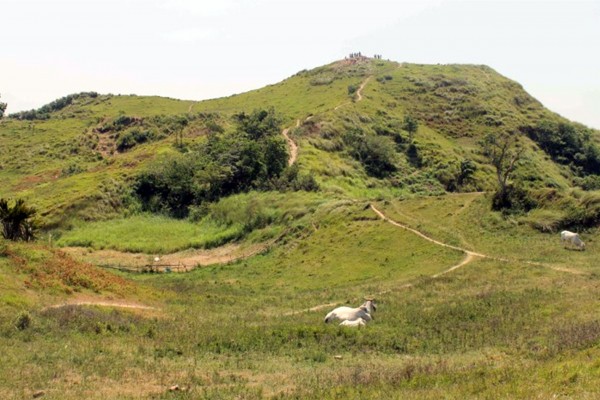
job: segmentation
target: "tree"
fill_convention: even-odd
[[[0,117],[1,119],[4,115],[4,113],[7,107],[7,103],[0,102]]]
[[[280,132],[280,120],[277,116],[273,108],[266,110],[254,110],[251,114],[247,114],[244,112],[234,115],[234,119],[237,125],[237,131],[246,133],[252,140],[259,140],[265,137],[278,135]]]
[[[418,121],[408,114],[404,119],[404,127],[403,125],[405,131],[409,132],[410,142],[412,142],[414,137],[414,134],[417,132],[418,128]]]
[[[510,197],[513,188],[510,183],[510,179],[516,168],[525,148],[521,147],[517,147],[517,136],[506,133],[497,134],[495,133],[489,133],[484,139],[482,144],[484,149],[484,153],[496,170],[498,188],[495,195],[494,204],[494,209],[510,208],[514,204]]]
[[[35,240],[35,232],[37,225],[34,219],[36,212],[34,208],[26,206],[24,199],[17,199],[13,207],[10,207],[7,199],[0,199],[0,221],[2,225],[2,233],[4,238],[15,241],[19,240],[30,241]]]

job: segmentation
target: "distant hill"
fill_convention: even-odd
[[[101,95],[92,92],[69,95],[37,110],[12,114],[0,122],[0,180],[0,197],[24,197],[42,211],[46,227],[61,227],[70,219],[98,220],[120,216],[127,205],[135,178],[162,158],[189,152],[211,137],[229,134],[236,129],[236,116],[256,110],[271,110],[278,119],[278,129],[290,127],[290,136],[299,146],[296,170],[314,179],[322,192],[344,196],[373,198],[385,193],[395,196],[442,193],[446,191],[478,191],[494,188],[495,172],[482,151],[481,140],[490,133],[507,133],[516,137],[525,151],[516,178],[529,187],[567,188],[584,183],[594,186],[594,176],[600,172],[599,132],[569,121],[545,108],[519,85],[486,66],[470,65],[417,65],[360,57],[342,60],[310,70],[304,70],[279,83],[238,95],[198,102],[155,97]],[[418,131],[411,133],[406,121],[416,121]],[[240,185],[242,191],[251,189],[259,184]]]

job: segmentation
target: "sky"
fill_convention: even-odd
[[[427,0],[413,1],[353,0],[72,0],[0,0],[0,101],[8,103],[8,113],[38,107],[67,94],[85,91],[119,94],[155,95],[194,100],[226,96],[279,82],[299,71],[327,64],[357,50],[367,55],[378,54],[392,61],[439,64],[456,63],[485,64],[519,83],[547,107],[570,119],[600,129],[600,1],[553,1],[545,0],[497,1]]]

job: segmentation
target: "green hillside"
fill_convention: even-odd
[[[459,191],[489,190],[494,186],[494,171],[482,153],[480,141],[487,134],[509,132],[519,136],[525,155],[517,175],[530,186],[564,188],[574,185],[578,179],[598,169],[595,150],[586,152],[588,146],[598,141],[598,133],[577,124],[573,124],[545,109],[516,83],[501,76],[488,67],[463,65],[435,66],[403,64],[379,60],[361,59],[354,62],[341,61],[309,71],[303,71],[277,84],[243,94],[195,103],[164,98],[84,94],[46,109],[44,113],[22,113],[2,120],[0,131],[3,145],[0,151],[0,197],[25,197],[42,211],[48,226],[65,226],[65,218],[104,219],[121,214],[123,193],[131,184],[132,177],[162,155],[177,152],[173,145],[179,138],[188,148],[217,132],[232,130],[232,115],[259,109],[274,109],[283,127],[300,125],[291,132],[299,145],[298,168],[315,176],[324,191],[347,196],[366,198],[389,193],[394,196]],[[559,124],[564,124],[578,141],[570,154],[557,154],[539,139],[541,127],[559,130]],[[412,138],[404,127],[405,116],[413,117],[420,126]],[[460,184],[461,164],[471,162],[476,171]],[[361,101],[357,101],[356,89],[365,82]],[[560,136],[554,141],[564,149],[565,138]],[[374,153],[376,160],[367,160],[366,152]]]
[[[39,229],[35,243],[0,241],[0,398],[246,398],[380,399],[385,398],[597,398],[600,394],[599,246],[600,240],[600,133],[547,110],[517,83],[482,65],[418,65],[358,57],[300,72],[279,83],[242,94],[198,102],[163,98],[82,93],[67,96],[36,110],[13,114],[0,120],[0,199],[23,199],[38,210]],[[323,323],[323,316],[337,305],[357,306],[372,296],[379,302],[374,321],[358,329]],[[562,228],[579,232],[586,245],[585,252],[562,247],[558,233]],[[505,142],[508,158],[498,169],[494,155]],[[507,173],[504,198],[499,184],[502,173]]]

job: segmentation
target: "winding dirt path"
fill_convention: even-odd
[[[288,166],[292,166],[295,162],[297,158],[298,152],[298,147],[297,145],[291,138],[288,134],[290,128],[285,128],[282,132],[282,134],[286,140],[287,141],[290,152],[290,156],[288,160]],[[295,128],[300,126],[300,122],[299,118],[296,122]]]
[[[372,77],[372,75],[370,76],[368,76],[362,83],[356,93],[357,95],[357,102],[362,101],[363,97],[362,96],[362,90],[363,90],[365,86]]]
[[[504,262],[517,262],[540,267],[548,268],[557,271],[577,275],[587,275],[587,273],[573,269],[536,262],[531,261],[515,260],[493,256],[468,250],[460,247],[441,242],[426,235],[419,231],[391,219],[386,216],[371,203],[370,208],[384,221],[398,227],[406,230],[430,242],[440,246],[465,253],[464,259],[459,263],[445,270],[431,276],[433,278],[437,278],[461,268],[477,259],[487,259]],[[344,302],[334,302],[317,305],[306,309],[291,311],[277,315],[286,316],[291,316],[303,313],[316,311],[340,305]],[[396,287],[375,293],[373,294],[377,296],[389,293],[393,291],[409,288],[413,286],[410,282]]]
[[[356,93],[357,97],[356,102],[359,102],[363,100],[362,91],[365,86],[372,77],[372,75],[366,78],[361,84],[358,89]],[[338,110],[340,108],[349,104],[352,104],[352,101],[347,101],[340,104],[334,108],[334,110]]]
[[[286,128],[282,130],[282,134],[286,140],[290,151],[290,156],[288,160],[288,166],[292,166],[296,162],[298,154],[298,148],[297,144],[293,141],[289,135],[289,130],[292,128]],[[356,94],[357,97],[356,102],[363,101],[362,91],[373,75],[370,75],[362,82],[357,91]],[[335,107],[334,110],[337,110],[341,107],[352,103],[351,101],[347,101]],[[295,127],[300,127],[300,121],[301,120],[297,119]],[[313,116],[311,115],[306,118],[305,121],[309,121]],[[192,106],[190,104],[190,112]]]
[[[569,268],[552,265],[544,263],[524,260],[519,260],[493,256],[468,250],[460,247],[447,244],[434,239],[417,230],[400,223],[391,219],[386,216],[371,203],[370,207],[381,219],[393,225],[414,233],[424,239],[437,245],[466,253],[467,257],[461,263],[449,269],[434,276],[436,277],[452,271],[465,265],[477,258],[483,258],[497,261],[506,262],[520,263],[547,268],[557,271],[578,275],[587,275],[587,273],[585,272]]]

